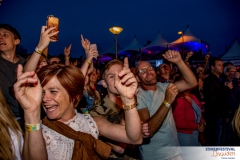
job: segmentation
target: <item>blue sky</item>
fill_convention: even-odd
[[[170,0],[166,1],[160,0],[123,0],[119,1],[101,0],[80,1],[72,0],[63,1],[49,0],[34,1],[26,0],[3,0],[0,10],[0,23],[8,23],[18,29],[22,37],[21,44],[30,52],[34,50],[38,42],[41,28],[46,22],[46,16],[52,14],[60,19],[60,26],[59,41],[55,43],[51,43],[49,47],[49,53],[52,55],[57,55],[63,52],[64,47],[72,43],[72,57],[78,57],[84,54],[80,42],[80,34],[87,38],[93,43],[97,43],[105,51],[114,44],[114,35],[109,32],[109,28],[116,25],[123,27],[123,31],[118,37],[119,46],[125,47],[131,42],[136,35],[141,44],[145,45],[148,40],[153,40],[157,35],[159,31],[166,40],[172,42],[181,36],[176,33],[180,30],[185,30],[188,24],[191,31],[196,37],[209,43],[211,52],[214,56],[224,53],[226,47],[232,45],[235,37],[240,42],[240,0]]]

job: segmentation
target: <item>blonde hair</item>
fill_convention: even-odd
[[[88,95],[94,97],[94,105],[100,102],[101,100],[101,99],[100,95],[96,89],[91,87],[90,83],[90,79],[91,73],[92,75],[95,70],[94,70],[88,74],[89,78],[89,80],[87,84],[85,86],[86,92],[87,90]]]
[[[236,112],[235,113],[232,123],[233,124],[233,128],[235,128],[238,135],[240,138],[240,104]]]
[[[18,145],[20,152],[21,150],[19,132],[23,133],[19,125],[9,107],[5,99],[1,90],[0,91],[0,131],[0,159],[14,159],[15,157],[14,152],[15,152],[12,147],[12,142],[13,144],[9,130],[10,128],[16,136],[18,141],[19,147]]]

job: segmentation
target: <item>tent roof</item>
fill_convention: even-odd
[[[140,49],[143,45],[139,43],[138,39],[135,37],[137,36],[135,36],[132,42],[126,47],[120,51],[119,52],[127,51],[128,50],[135,51],[139,51]]]
[[[229,60],[240,59],[240,45],[236,39],[235,41],[228,51],[220,58],[223,60]]]
[[[184,43],[187,42],[196,42],[200,43],[201,41],[201,40],[195,37],[191,32],[189,28],[187,28],[184,33],[183,36],[182,38],[182,36],[176,40],[170,43],[170,47],[171,46],[183,43],[184,41]]]
[[[142,50],[152,47],[157,46],[166,47],[167,49],[168,43],[169,45],[168,41],[165,40],[162,36],[160,32],[159,32],[156,38],[148,45],[140,49]]]

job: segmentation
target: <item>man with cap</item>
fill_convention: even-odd
[[[22,64],[22,66],[25,62],[25,59],[16,54],[16,50],[18,45],[20,44],[21,38],[20,34],[19,33],[15,28],[8,24],[0,24],[0,88],[2,91],[6,100],[10,107],[16,119],[20,124],[22,127],[23,125],[23,118],[21,118],[22,114],[20,112],[21,107],[19,105],[13,94],[12,87],[16,79],[16,72],[18,64]]]

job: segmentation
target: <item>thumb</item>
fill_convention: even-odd
[[[17,68],[17,77],[18,77],[23,74],[23,67],[20,63]]]

